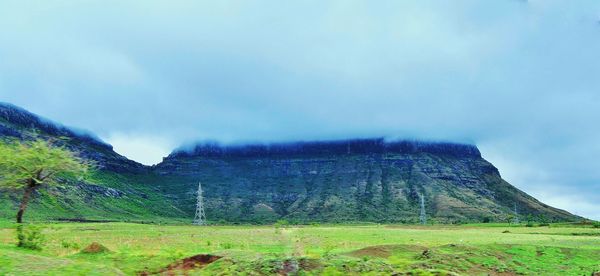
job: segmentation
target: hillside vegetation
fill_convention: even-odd
[[[567,212],[547,206],[504,181],[495,167],[483,159],[475,146],[446,143],[428,143],[408,141],[386,142],[382,139],[366,139],[325,142],[298,143],[232,147],[201,146],[189,152],[176,152],[154,167],[153,171],[161,176],[155,184],[166,193],[173,195],[177,206],[191,214],[195,203],[194,192],[198,181],[202,182],[206,197],[207,214],[210,218],[232,222],[272,222],[281,219],[302,223],[314,221],[337,222],[377,222],[414,223],[418,221],[421,194],[423,198],[427,216],[433,221],[444,223],[483,221],[507,221],[513,216],[515,204],[520,213],[542,221],[566,221],[579,219]]]
[[[201,144],[186,150],[177,150],[157,165],[148,167],[127,159],[113,151],[112,147],[91,134],[71,129],[42,118],[12,105],[0,103],[0,138],[27,139],[51,139],[97,164],[96,172],[84,179],[62,178],[63,186],[36,191],[24,220],[106,220],[155,222],[178,221],[189,221],[194,217],[196,187],[200,181],[204,187],[205,205],[208,218],[211,222],[268,224],[283,219],[295,224],[305,224],[315,222],[353,222],[414,223],[418,221],[422,197],[428,221],[438,223],[459,223],[489,221],[501,222],[512,219],[515,205],[522,220],[526,219],[545,222],[578,221],[582,218],[542,203],[504,181],[495,167],[481,157],[479,150],[473,145],[411,141],[386,141],[382,139],[367,139],[231,146]],[[19,198],[6,189],[0,195],[0,217],[8,219],[14,216]]]

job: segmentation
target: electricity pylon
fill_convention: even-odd
[[[197,193],[197,203],[194,221],[193,222],[194,225],[206,225],[206,217],[203,204],[203,194],[201,186],[201,183],[199,182]]]
[[[421,193],[420,198],[420,223],[424,225],[426,224],[426,215],[425,208],[424,197]]]
[[[513,222],[514,224],[518,224],[520,223],[519,219],[519,215],[517,211],[517,205],[515,201],[514,204],[514,215]]]

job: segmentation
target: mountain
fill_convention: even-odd
[[[97,169],[86,180],[68,179],[62,180],[67,184],[62,187],[53,187],[36,191],[34,197],[25,215],[25,220],[32,219],[103,220],[148,220],[159,221],[165,218],[182,217],[186,215],[174,206],[152,187],[146,184],[148,176],[152,174],[147,167],[124,157],[113,151],[112,146],[102,141],[93,135],[84,131],[77,131],[33,114],[23,109],[7,103],[0,103],[0,138],[9,138],[25,140],[34,138],[51,139],[54,143],[62,145],[77,152],[80,156],[95,161]],[[16,213],[21,194],[0,189],[0,218],[13,218]]]
[[[369,221],[376,222],[418,222],[422,195],[426,213],[430,220],[444,223],[488,220],[497,221],[507,220],[513,215],[515,204],[519,214],[555,221],[573,220],[577,218],[565,211],[550,207],[512,186],[502,179],[497,169],[483,158],[476,146],[451,143],[431,143],[415,141],[403,141],[387,142],[383,139],[351,140],[223,147],[215,144],[201,144],[187,151],[175,151],[153,168],[165,181],[181,209],[192,213],[194,205],[194,193],[198,181],[203,184],[208,218],[245,222],[272,221],[279,219],[302,222],[320,221],[335,222]]]
[[[125,172],[140,171],[145,169],[143,165],[128,159],[114,152],[112,146],[102,141],[94,135],[85,131],[77,131],[31,113],[23,109],[13,105],[5,103],[0,103],[0,136],[22,139],[29,139],[36,137],[47,139],[53,139],[73,150],[79,152],[82,157],[95,160],[98,166],[113,171]]]
[[[36,195],[26,216],[36,219],[90,219],[119,220],[190,221],[194,214],[197,184],[201,181],[204,192],[206,213],[209,220],[236,223],[268,223],[283,219],[299,223],[322,222],[402,222],[413,223],[418,221],[422,197],[428,221],[443,222],[505,221],[514,215],[515,205],[520,217],[533,216],[551,221],[572,221],[582,219],[565,211],[548,206],[512,186],[502,179],[497,169],[483,158],[475,145],[410,141],[386,141],[382,139],[366,139],[229,146],[214,144],[199,144],[186,150],[176,150],[157,165],[149,167],[130,160],[113,151],[112,147],[92,135],[57,124],[12,105],[0,103],[0,136],[21,139],[41,138],[54,140],[97,162],[99,169],[87,180],[65,179],[66,185],[41,191]],[[3,191],[0,197],[0,217],[13,218],[20,197]]]

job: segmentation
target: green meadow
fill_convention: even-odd
[[[486,224],[453,226],[381,225],[234,226],[208,226],[162,225],[124,223],[41,223],[34,225],[40,229],[44,239],[39,250],[16,247],[16,225],[4,221],[0,225],[0,275],[242,275],[590,275],[600,270],[600,229],[589,225],[553,224],[549,226],[528,227],[503,224]],[[87,247],[93,243],[101,248]]]

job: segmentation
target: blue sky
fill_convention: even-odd
[[[600,1],[541,0],[441,1],[34,1],[0,1],[0,101],[10,102],[62,123],[93,131],[129,158],[152,165],[180,144],[209,139],[225,142],[307,140],[383,136],[391,138],[411,138],[475,143],[508,181],[548,204],[600,220],[600,127]]]

